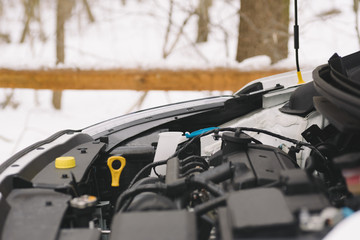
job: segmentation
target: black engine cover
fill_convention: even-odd
[[[255,144],[251,143],[252,140],[250,136],[242,133],[238,136],[234,133],[224,133],[222,147],[221,162],[232,162],[235,168],[232,184],[235,190],[256,187],[272,183],[279,181],[280,171],[299,168],[296,162],[284,152],[277,148],[260,144]]]

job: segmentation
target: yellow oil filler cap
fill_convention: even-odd
[[[120,176],[126,164],[126,160],[124,157],[120,156],[113,156],[109,158],[108,159],[107,164],[111,173],[112,179],[111,187],[119,187]],[[119,164],[120,162],[120,166]]]
[[[71,156],[62,156],[64,157],[59,157],[55,159],[55,167],[58,169],[65,169],[74,168],[76,165],[75,157]]]

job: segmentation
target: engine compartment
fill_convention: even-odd
[[[124,236],[131,238],[140,238],[144,236],[156,236],[159,225],[145,219],[158,219],[161,210],[170,219],[180,219],[176,226],[189,229],[181,234],[177,234],[178,239],[208,239],[212,237],[221,239],[279,237],[302,237],[312,235],[316,238],[322,238],[342,217],[342,208],[350,207],[347,201],[357,201],[347,189],[344,179],[329,158],[341,154],[331,149],[333,155],[329,154],[330,149],[325,147],[322,152],[308,143],[292,140],[260,129],[242,128],[220,128],[203,133],[181,145],[170,159],[149,164],[146,170],[166,163],[166,175],[142,178],[135,184],[131,183],[116,201],[114,210],[115,216],[111,228],[121,229],[110,239],[120,239]],[[295,147],[287,153],[277,148],[262,144],[245,133],[245,131],[254,131],[288,140],[294,143]],[[199,156],[199,139],[208,134],[221,141],[221,149],[210,157]],[[302,170],[296,162],[295,153],[303,148],[312,148],[312,153],[308,159],[308,166]],[[136,221],[141,226],[145,226],[143,230],[128,228],[128,222]],[[325,146],[338,137],[336,133],[324,142]],[[188,226],[188,221],[196,223],[197,235],[191,230],[194,226]],[[170,221],[160,224],[165,227],[169,224],[168,229],[172,229]],[[323,133],[335,131],[330,125]],[[304,134],[316,128],[312,125]],[[325,213],[329,214],[319,220]],[[189,232],[193,233],[190,238]]]
[[[309,143],[287,138],[265,130],[250,128],[218,128],[207,130],[180,143],[176,151],[169,159],[153,162],[156,149],[155,135],[166,130],[156,130],[133,139],[107,153],[105,139],[90,142],[77,146],[63,156],[74,156],[77,161],[76,169],[54,169],[53,162],[43,169],[32,178],[30,187],[25,179],[15,179],[17,191],[12,191],[7,199],[12,208],[32,209],[46,198],[47,209],[53,208],[61,221],[59,228],[69,234],[83,238],[89,234],[94,238],[113,239],[153,239],[207,239],[276,238],[280,237],[293,238],[311,237],[322,238],[343,218],[344,209],[357,210],[359,202],[357,197],[347,190],[346,182],[334,161],[337,157],[353,151],[352,146],[360,140],[359,135],[353,136],[346,141],[348,148],[334,149],[340,136],[346,137],[330,125],[322,130],[313,125],[304,132],[309,141],[319,141],[316,147]],[[294,146],[287,152],[275,147],[263,144],[246,133],[255,132],[268,135],[290,142]],[[209,136],[221,143],[221,149],[211,156],[201,156],[201,138]],[[305,147],[312,150],[305,169],[301,169],[296,161],[296,152],[302,151]],[[123,164],[122,157],[126,162],[118,180],[119,186],[113,186],[112,171],[120,169]],[[166,174],[150,176],[151,170],[166,164]],[[55,193],[65,199],[60,208],[54,203]],[[36,198],[36,201],[16,201],[21,195],[20,199]],[[30,213],[38,222],[39,213]],[[29,219],[15,220],[21,224]],[[108,165],[108,160],[115,157],[112,164]],[[46,211],[43,220],[49,218]],[[4,236],[9,236],[5,227]],[[32,188],[40,190],[32,192]]]

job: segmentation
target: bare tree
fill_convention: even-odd
[[[66,21],[71,15],[71,11],[76,1],[72,0],[57,0],[57,4],[56,27],[56,64],[63,63],[65,62],[65,25]],[[62,91],[55,90],[53,93],[52,102],[55,109],[61,109],[61,105]]]
[[[0,39],[6,43],[10,43],[11,41],[9,34],[4,33],[0,33]]]
[[[42,27],[41,17],[40,10],[40,1],[38,0],[25,0],[23,1],[24,11],[24,25],[19,43],[24,43],[27,36],[29,36],[30,30],[30,24],[33,20],[34,21],[38,22],[40,31],[39,36],[41,41],[46,41],[46,37]]]
[[[11,89],[11,91],[10,92],[6,92],[4,89],[5,98],[4,101],[0,102],[0,106],[3,110],[4,109],[9,106],[13,108],[14,109],[16,109],[19,105],[19,103],[18,102],[14,100],[15,89]]]
[[[168,16],[168,22],[166,31],[165,35],[165,39],[163,47],[163,58],[165,59],[172,53],[176,46],[182,36],[186,36],[184,34],[184,29],[188,23],[191,18],[195,15],[195,11],[191,11],[187,12],[187,17],[185,18],[180,26],[176,26],[173,21],[174,1],[170,0],[170,6]],[[169,38],[171,30],[174,26],[178,28],[178,30],[174,40],[170,45],[170,47],[168,47],[169,43]]]
[[[288,53],[288,41],[289,33],[288,35],[289,23],[289,8],[290,0],[241,0],[240,18],[238,40],[236,60],[240,62],[247,58],[259,55],[266,55],[271,58],[272,64],[287,57]]]
[[[212,4],[212,0],[200,0],[199,3],[197,10],[198,20],[198,24],[197,37],[196,41],[197,43],[206,42],[208,38],[209,30],[210,17],[209,14],[209,9]]]
[[[353,0],[353,10],[355,14],[355,28],[359,44],[360,46],[360,38],[359,21],[359,13],[358,15],[359,9],[359,0]]]
[[[26,37],[29,31],[30,21],[34,18],[34,14],[36,6],[40,3],[39,2],[38,0],[28,0],[23,2],[24,7],[25,11],[24,15],[26,20],[25,19],[24,26],[20,40],[20,43],[22,43],[25,41],[25,37]]]
[[[8,34],[1,32],[0,33],[0,40],[6,43],[10,43],[11,42],[9,34]],[[3,14],[3,4],[2,0],[0,0],[0,18]]]
[[[89,4],[87,0],[83,0],[83,3],[85,7],[88,17],[88,18],[91,23],[95,22],[95,17],[94,17]]]

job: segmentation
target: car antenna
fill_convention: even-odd
[[[297,0],[295,0],[294,4],[295,8],[295,16],[294,33],[294,46],[295,52],[296,64],[298,80],[298,84],[302,84],[305,83],[302,77],[299,64],[299,58],[298,54],[299,46],[299,29],[297,12]]]

